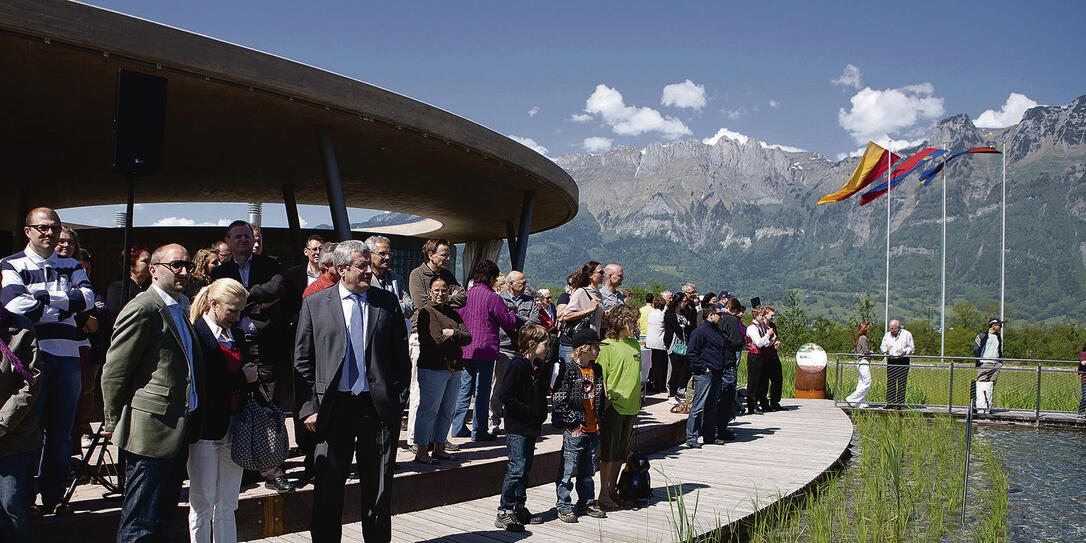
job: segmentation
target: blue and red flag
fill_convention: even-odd
[[[998,154],[1002,152],[993,147],[984,146],[974,148],[954,154],[942,161],[939,165],[924,172],[920,179],[921,185],[925,185],[943,170],[946,164],[957,157],[966,154],[975,153]]]
[[[889,182],[884,182],[878,185],[861,195],[861,206],[865,205],[892,190],[906,177],[932,160],[946,153],[947,150],[930,147],[924,149],[905,160],[898,167],[893,170]]]

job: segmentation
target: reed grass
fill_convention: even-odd
[[[768,507],[759,507],[758,497],[754,497],[756,515],[744,521],[744,530],[722,529],[719,517],[715,523],[717,528],[697,537],[703,527],[679,492],[672,507],[674,541],[691,542],[749,541],[756,543],[780,542],[827,543],[974,542],[1001,543],[1006,541],[1007,479],[1001,457],[986,441],[973,437],[974,462],[971,468],[971,515],[962,520],[965,426],[946,415],[927,417],[916,414],[886,414],[858,412],[853,414],[860,451],[843,473],[815,486],[797,499],[775,500]]]

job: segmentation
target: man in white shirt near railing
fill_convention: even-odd
[[[905,401],[905,395],[909,365],[910,361],[909,356],[915,353],[915,344],[910,331],[902,329],[900,321],[895,319],[890,321],[888,330],[881,342],[880,350],[887,355],[887,396],[886,401],[889,406],[901,408]]]

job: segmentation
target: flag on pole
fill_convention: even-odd
[[[892,171],[888,189],[888,182],[883,182],[861,195],[861,206],[865,205],[892,190],[903,180],[913,172],[925,165],[931,160],[946,153],[946,150],[930,147],[924,149],[905,160]]]
[[[977,147],[954,154],[948,157],[935,167],[928,170],[923,173],[920,179],[921,185],[927,185],[929,181],[936,177],[944,168],[947,163],[959,156],[966,154],[974,153],[1001,154],[1001,151],[993,147]]]
[[[848,182],[837,192],[825,196],[818,200],[817,204],[841,201],[852,196],[886,173],[891,165],[900,160],[900,156],[890,152],[873,142],[869,143],[862,156],[860,161]],[[889,161],[885,158],[889,155]]]

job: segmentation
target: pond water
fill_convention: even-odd
[[[1079,542],[1086,541],[1086,432],[1079,431],[998,425],[976,426],[976,435],[992,444],[994,449],[1002,453],[1008,476],[1008,496],[1007,541]]]

